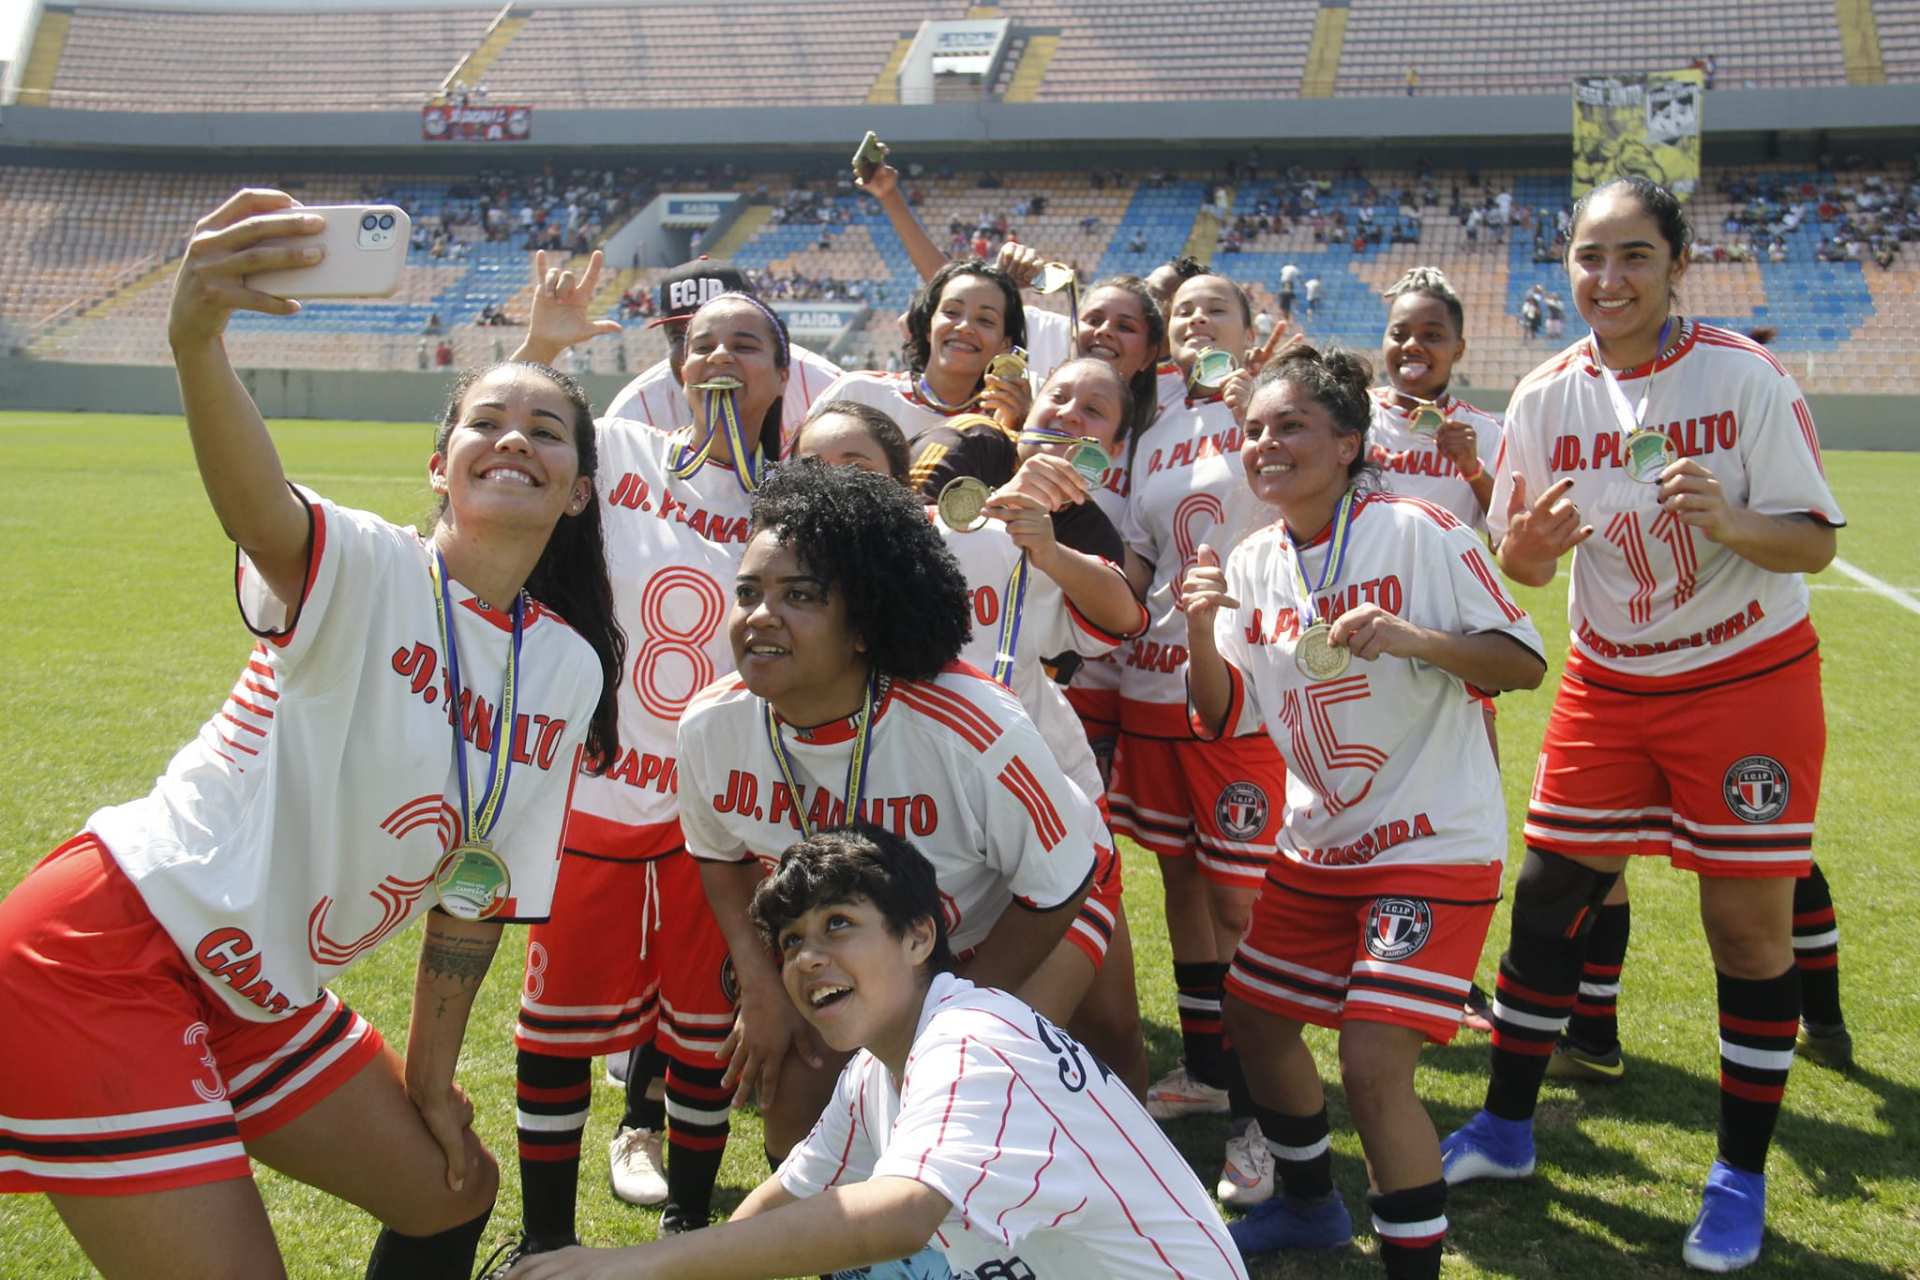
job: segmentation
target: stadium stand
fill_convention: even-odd
[[[1378,294],[1410,266],[1431,262],[1446,271],[1467,304],[1469,353],[1460,367],[1474,387],[1506,389],[1549,352],[1545,336],[1528,337],[1519,317],[1530,288],[1565,292],[1565,275],[1549,233],[1541,245],[1519,219],[1546,228],[1567,204],[1567,172],[1489,170],[1478,177],[1442,169],[1425,177],[1409,169],[1217,182],[1206,174],[1103,174],[1096,189],[1085,173],[1057,170],[995,174],[985,188],[977,171],[907,179],[929,232],[961,253],[982,228],[997,243],[999,223],[1049,258],[1073,262],[1084,280],[1150,268],[1204,244],[1216,268],[1247,284],[1258,305],[1277,315],[1275,285],[1286,262],[1322,283],[1317,315],[1296,302],[1295,321],[1317,339],[1374,349],[1383,312]],[[1920,255],[1892,252],[1885,267],[1873,262],[1872,243],[1895,244],[1906,222],[1913,172],[1826,174],[1783,167],[1710,171],[1691,210],[1704,250],[1682,289],[1688,313],[1741,329],[1777,329],[1775,350],[1810,389],[1920,392],[1920,358],[1909,337],[1920,324]],[[260,174],[160,174],[0,167],[1,320],[30,354],[52,360],[165,363],[165,283],[189,222],[237,185],[287,179]],[[437,314],[457,363],[493,357],[518,345],[519,328],[477,324],[487,310],[525,317],[529,260],[522,233],[486,240],[479,191],[490,179],[404,180],[352,174],[303,176],[295,184],[307,201],[351,200],[376,189],[414,211],[421,229],[451,218],[451,254],[411,251],[402,290],[392,299],[311,303],[295,321],[239,317],[232,332],[237,359],[258,367],[415,368],[440,342],[428,324]],[[882,363],[898,347],[896,319],[919,280],[876,203],[832,180],[802,182],[748,174],[734,183],[760,213],[730,253],[770,297],[857,297],[871,306],[864,323],[838,349],[848,364]],[[665,354],[662,338],[632,315],[622,338],[591,343],[586,358],[597,372],[638,371]],[[1510,194],[1517,225],[1470,236],[1450,206],[1485,206]],[[622,294],[645,295],[659,273],[623,268],[608,273],[598,306],[617,316]],[[1367,203],[1383,228],[1420,226],[1419,243],[1351,244]],[[1755,240],[1779,240],[1786,260],[1731,260]],[[1843,227],[1865,251],[1834,244]],[[1567,341],[1583,331],[1569,305]],[[1315,192],[1311,211],[1298,198],[1306,184]],[[1821,261],[1821,244],[1843,260]],[[1039,303],[1064,308],[1062,294]]]
[[[794,107],[898,101],[888,79],[922,21],[986,15],[1010,22],[1010,53],[986,95],[1038,103],[1256,99],[1403,94],[1412,61],[1422,96],[1563,92],[1570,76],[1594,70],[1599,31],[1658,32],[1658,39],[1604,41],[1605,71],[1665,70],[1692,57],[1714,57],[1721,87],[1773,89],[1920,78],[1920,14],[1911,3],[1880,3],[1848,35],[1834,0],[1710,0],[1678,6],[1663,0],[1479,0],[1466,22],[1457,0],[1352,0],[1336,6],[1293,0],[1250,6],[1237,0],[1018,0],[984,7],[961,0],[838,0],[830,6],[767,0],[720,6],[671,0],[584,4],[531,0],[501,6],[321,11],[293,2],[256,11],[133,8],[52,2],[22,79],[33,105],[116,111],[388,110],[424,104],[457,75],[498,102],[530,102],[546,108],[761,105],[770,84]],[[1865,42],[1850,58],[1847,39]]]

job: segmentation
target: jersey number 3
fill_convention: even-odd
[[[632,682],[644,708],[650,715],[669,722],[677,720],[695,694],[715,679],[715,668],[704,648],[712,642],[727,616],[727,599],[714,579],[701,571],[676,567],[655,574],[642,593],[640,605],[642,636],[634,661]]]

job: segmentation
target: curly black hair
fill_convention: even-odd
[[[901,348],[907,367],[915,376],[925,372],[931,358],[931,324],[945,286],[958,276],[977,276],[997,285],[1004,295],[1004,331],[1012,345],[1024,348],[1027,344],[1026,322],[1019,286],[1007,272],[979,258],[946,263],[914,296],[906,315],[907,336]]]
[[[773,874],[760,881],[749,907],[749,920],[777,955],[779,932],[811,910],[864,897],[880,912],[890,933],[901,938],[918,919],[931,919],[935,929],[935,945],[927,960],[930,972],[949,972],[954,966],[936,873],[923,854],[905,838],[871,824],[861,823],[822,831],[785,849]]]
[[[968,591],[963,573],[915,495],[891,477],[805,458],[784,464],[755,491],[750,514],[750,534],[769,531],[831,592],[844,595],[848,627],[864,641],[876,671],[884,676],[929,680],[955,659],[970,638]]]

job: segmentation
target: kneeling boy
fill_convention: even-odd
[[[906,840],[864,825],[822,832],[788,849],[752,901],[754,923],[775,949],[788,995],[826,1042],[842,1052],[865,1048],[844,1068],[832,1101],[810,1135],[724,1225],[621,1251],[632,1268],[609,1269],[610,1258],[572,1249],[528,1259],[511,1273],[513,1280],[550,1280],[578,1274],[763,1278],[825,1273],[903,1258],[933,1243],[957,1275],[1108,1276],[1126,1280],[1202,1277],[1245,1280],[1246,1270],[1208,1194],[1127,1088],[1061,1030],[1011,995],[954,978],[939,894],[931,867]]]

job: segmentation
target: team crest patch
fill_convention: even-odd
[[[1395,898],[1377,898],[1370,906],[1365,931],[1367,951],[1377,959],[1388,961],[1403,960],[1419,951],[1431,935],[1432,915],[1430,905],[1422,899]]]
[[[1216,821],[1223,834],[1237,840],[1249,840],[1259,835],[1266,826],[1270,809],[1267,797],[1259,786],[1250,782],[1233,782],[1222,791],[1216,805]]]
[[[1724,797],[1731,812],[1742,821],[1755,824],[1771,822],[1783,814],[1789,802],[1790,780],[1786,770],[1776,759],[1762,755],[1752,755],[1739,760],[1728,769],[1723,782]]]
[[[732,959],[729,954],[722,962],[719,977],[722,990],[728,1002],[737,1006],[740,999],[740,986]]]

